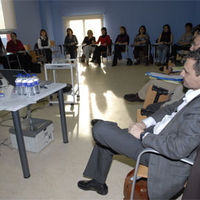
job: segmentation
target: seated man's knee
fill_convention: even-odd
[[[113,122],[104,121],[100,121],[96,123],[93,127],[92,131],[94,140],[98,141],[102,140],[100,139],[103,138],[107,136],[108,134],[112,134],[113,131],[111,130],[118,125],[117,124]]]

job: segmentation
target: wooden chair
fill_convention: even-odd
[[[154,90],[153,89],[154,86],[151,85],[148,90],[146,96],[143,106],[144,109],[146,109],[148,105],[152,104],[158,102],[163,102],[167,100],[168,96],[168,94],[159,95],[158,99],[155,98],[157,98],[157,92]],[[146,118],[147,117],[141,114],[141,109],[137,109],[137,122],[139,122]],[[156,99],[156,102],[155,101]]]
[[[130,179],[134,182],[132,182],[132,186],[130,200],[132,200],[134,198],[134,194],[135,186],[137,180],[143,178],[148,178],[148,167],[145,166],[140,164],[140,161],[143,154],[148,153],[152,153],[157,154],[162,156],[164,156],[155,150],[151,148],[147,148],[145,149],[138,155],[135,169],[134,174],[134,176]],[[182,158],[184,159],[180,159],[180,161],[190,165],[193,165],[194,163],[194,161],[190,159],[186,158]],[[185,185],[184,188],[186,185],[185,183]]]

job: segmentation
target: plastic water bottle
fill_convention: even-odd
[[[21,74],[18,74],[16,79],[15,82],[16,93],[17,95],[21,95],[22,93],[22,81]]]
[[[34,82],[30,74],[28,74],[27,77],[28,77],[27,82],[27,97],[31,97],[35,95],[34,90]]]
[[[27,94],[27,82],[28,80],[26,76],[24,74],[22,77],[22,95],[26,96]]]
[[[33,74],[32,77],[33,77],[34,87],[34,93],[36,94],[40,94],[40,90],[39,79],[36,75],[37,74]]]

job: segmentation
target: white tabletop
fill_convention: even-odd
[[[51,62],[53,63],[48,63],[43,66],[47,69],[70,69],[71,67],[75,67],[76,61],[76,59],[72,59],[60,58],[56,58],[58,59],[54,59],[56,60]]]
[[[0,112],[1,110],[12,111],[16,111],[21,109],[31,104],[33,104],[42,99],[66,87],[66,84],[64,83],[53,83],[51,84],[46,86],[46,88],[42,88],[40,91],[40,94],[38,94],[32,97],[28,97],[19,95],[13,93],[13,88],[12,86],[8,88],[7,89],[5,93],[5,97],[0,97]]]

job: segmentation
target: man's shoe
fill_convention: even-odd
[[[144,100],[140,99],[137,93],[135,94],[128,94],[124,95],[124,99],[130,102],[144,102]]]
[[[78,183],[78,187],[83,190],[87,191],[91,190],[92,191],[96,191],[98,194],[105,195],[108,193],[108,188],[106,184],[102,184],[93,179],[94,180],[86,181],[79,181]]]
[[[91,119],[91,125],[94,126],[97,122],[102,121],[104,120],[97,119],[93,119],[92,121]]]

